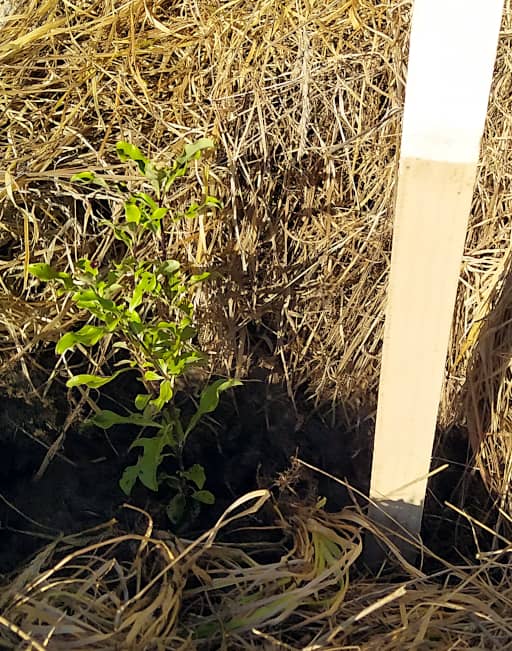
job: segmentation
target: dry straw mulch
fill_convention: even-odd
[[[168,255],[219,269],[225,278],[204,297],[203,344],[217,355],[217,366],[244,372],[255,358],[269,367],[277,361],[291,394],[305,386],[318,401],[345,405],[348,422],[362,409],[373,410],[377,389],[402,106],[404,97],[410,5],[400,1],[276,2],[272,0],[217,2],[144,0],[76,2],[27,0],[18,4],[11,16],[3,17],[0,51],[0,171],[4,181],[0,194],[1,348],[7,367],[19,362],[30,380],[25,356],[68,324],[70,315],[49,293],[43,296],[26,274],[27,261],[47,260],[65,269],[80,255],[94,251],[99,262],[110,257],[113,240],[99,219],[117,208],[108,196],[97,202],[83,198],[68,181],[74,172],[90,168],[118,174],[112,153],[117,140],[130,139],[164,163],[181,149],[182,142],[208,134],[219,142],[210,170],[209,183],[225,203],[223,214],[174,232]],[[511,236],[511,202],[508,158],[511,71],[510,66],[511,9],[507,0],[478,179],[463,265],[441,414],[443,424],[468,419],[477,451],[484,440],[483,456],[488,482],[502,494],[510,473],[508,402],[510,392],[507,276]],[[194,189],[195,178],[176,195],[176,206]]]
[[[149,516],[140,534],[115,531],[115,523],[48,545],[2,592],[0,598],[0,647],[28,651],[54,650],[107,651],[192,650],[225,649],[230,651],[256,649],[292,651],[393,650],[509,649],[512,638],[511,610],[512,592],[508,563],[511,541],[475,565],[459,566],[442,565],[431,577],[407,564],[384,534],[375,530],[355,508],[331,515],[317,505],[287,503],[285,507],[273,504],[275,528],[261,528],[258,544],[218,542],[224,528],[231,528],[231,536],[243,540],[243,533],[250,523],[245,518],[258,512],[270,496],[262,489],[241,498],[226,511],[216,526],[192,543],[155,530]],[[363,547],[363,536],[375,534],[400,567],[394,576],[378,580],[365,578],[357,568]]]
[[[219,143],[209,182],[226,204],[223,214],[175,234],[168,254],[219,268],[226,279],[207,296],[205,344],[218,353],[218,366],[245,371],[253,354],[279,360],[291,393],[306,383],[319,401],[344,401],[351,413],[375,398],[391,231],[393,195],[404,91],[405,59],[410,13],[408,3],[400,2],[165,2],[69,2],[21,2],[18,13],[4,20],[0,47],[3,159],[0,164],[5,180],[1,201],[5,322],[1,330],[7,360],[18,360],[38,342],[52,336],[69,318],[49,295],[43,304],[37,287],[23,275],[28,261],[46,260],[67,268],[78,255],[97,249],[100,260],[109,255],[111,239],[98,223],[97,207],[81,199],[68,181],[74,171],[101,168],[114,173],[112,149],[118,139],[130,139],[163,163],[181,148],[182,142],[209,134]]]
[[[0,171],[5,183],[0,191],[1,335],[3,356],[7,363],[21,362],[36,344],[56,335],[70,317],[49,294],[44,301],[26,273],[26,262],[44,260],[68,268],[79,255],[96,250],[100,262],[111,253],[112,238],[100,224],[97,205],[79,195],[68,179],[76,170],[93,169],[115,173],[113,147],[120,138],[132,140],[162,162],[168,161],[184,141],[210,134],[219,144],[208,182],[226,204],[223,214],[174,233],[168,254],[220,269],[226,279],[206,296],[204,344],[217,353],[218,366],[245,371],[253,356],[278,359],[291,393],[305,385],[318,401],[346,404],[348,420],[363,407],[371,411],[376,397],[405,76],[410,9],[409,2],[352,0],[344,2],[261,1],[201,2],[151,0],[78,2],[20,1],[13,15],[2,18],[1,75]],[[507,403],[510,385],[506,279],[511,237],[508,151],[509,135],[511,9],[507,1],[458,298],[441,416],[446,424],[469,413],[476,447],[484,435],[500,433],[495,473],[504,474],[508,449]],[[104,196],[102,216],[115,209]],[[462,410],[461,386],[470,403]],[[464,387],[468,362],[472,371]]]

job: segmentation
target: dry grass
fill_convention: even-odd
[[[269,498],[268,491],[257,491],[238,500],[211,530],[192,543],[155,530],[148,515],[142,534],[115,532],[111,525],[49,545],[5,588],[0,598],[0,643],[1,647],[38,651],[42,649],[123,650],[282,649],[288,651],[395,650],[508,649],[512,638],[510,619],[512,588],[508,559],[511,543],[471,566],[443,565],[439,571],[429,576],[407,564],[384,533],[378,531],[354,508],[332,515],[315,506],[287,502],[285,508],[273,503],[275,527],[258,529],[245,518],[257,512]],[[369,580],[361,572],[362,541],[365,535],[376,535],[396,563],[393,575]],[[260,543],[220,543],[217,539],[226,527],[231,529],[230,537],[242,541],[248,528],[259,537]]]
[[[3,319],[0,332],[4,362],[11,365],[64,327],[69,316],[51,295],[42,300],[26,273],[27,262],[44,259],[67,268],[78,255],[96,250],[100,259],[111,254],[111,237],[99,220],[108,208],[78,195],[68,179],[77,170],[99,169],[115,173],[113,147],[120,138],[134,141],[162,162],[170,159],[184,141],[206,134],[215,136],[220,146],[209,179],[227,207],[221,216],[176,232],[169,253],[221,269],[226,279],[206,297],[204,344],[217,353],[218,366],[244,372],[255,358],[278,359],[292,395],[303,385],[317,401],[346,404],[348,422],[363,406],[371,411],[376,399],[393,208],[393,198],[405,81],[409,4],[401,1],[311,3],[294,0],[277,5],[274,1],[213,3],[120,1],[77,3],[49,0],[21,3],[17,14],[4,18],[0,51],[2,113],[0,170],[5,182],[0,194],[1,226],[0,233]],[[460,417],[458,398],[468,360],[474,361],[479,327],[490,310],[507,263],[510,239],[507,150],[509,137],[510,69],[509,39],[511,12],[507,2],[480,170],[463,268],[442,410],[445,425]],[[492,368],[479,371],[480,388],[470,391],[494,406],[491,433],[503,430],[503,408],[490,394],[486,380]],[[506,403],[508,381],[503,377],[502,401]]]
[[[268,357],[280,358],[291,394],[306,381],[319,400],[347,401],[355,412],[359,404],[375,398],[391,222],[393,187],[404,84],[404,61],[409,15],[407,3],[309,3],[237,2],[212,4],[132,1],[123,3],[92,2],[83,7],[62,2],[26,3],[23,13],[4,24],[5,44],[0,52],[5,122],[2,132],[6,147],[0,169],[6,174],[2,205],[2,238],[8,254],[2,264],[5,294],[19,298],[25,311],[24,330],[20,333],[18,312],[6,313],[5,353],[22,353],[63,325],[62,309],[55,301],[39,304],[37,289],[23,276],[28,258],[68,266],[77,255],[100,247],[108,255],[110,241],[90,203],[79,198],[68,181],[72,173],[86,168],[112,170],[112,147],[120,138],[133,140],[159,160],[168,160],[183,140],[212,134],[220,144],[210,177],[227,208],[222,216],[186,233],[176,233],[171,253],[221,269],[228,278],[207,297],[209,327],[204,339],[218,354],[219,365],[246,371],[254,347],[248,340],[256,328]]]
[[[227,207],[219,218],[175,234],[170,253],[218,267],[228,278],[207,297],[210,328],[204,340],[218,353],[218,365],[246,370],[254,347],[248,339],[257,329],[268,357],[280,358],[291,393],[304,384],[319,401],[345,402],[350,414],[375,401],[385,297],[410,12],[408,2],[275,3],[271,1],[202,3],[153,1],[72,3],[49,0],[22,3],[19,13],[5,19],[0,54],[3,121],[1,127],[4,187],[1,193],[2,300],[5,316],[2,331],[4,359],[18,361],[37,343],[62,328],[66,316],[54,299],[41,304],[38,290],[26,276],[26,262],[44,259],[68,267],[78,255],[98,249],[99,258],[109,255],[111,239],[99,223],[98,204],[77,195],[68,178],[79,169],[102,169],[114,173],[112,151],[117,139],[132,139],[159,160],[169,160],[184,140],[212,134],[220,145],[209,178]],[[507,7],[480,174],[464,266],[443,413],[447,422],[454,413],[454,397],[476,342],[463,346],[472,324],[485,315],[509,243],[506,164],[509,62],[507,31],[511,14]]]

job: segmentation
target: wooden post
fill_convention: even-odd
[[[413,16],[389,287],[370,494],[375,504],[369,508],[372,519],[388,525],[394,520],[414,537],[419,535],[450,330],[461,262],[498,39],[503,0],[415,0]]]

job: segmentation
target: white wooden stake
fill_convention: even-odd
[[[426,490],[450,329],[462,256],[497,45],[503,0],[415,0],[414,6],[393,242],[370,496],[376,504],[369,509],[372,519],[390,524],[389,515],[414,536],[419,535]]]

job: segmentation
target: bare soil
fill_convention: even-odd
[[[373,419],[363,410],[357,427],[342,429],[334,423],[342,421],[332,411],[312,410],[310,402],[297,395],[292,401],[283,385],[269,383],[264,374],[257,372],[240,387],[223,395],[218,410],[190,437],[186,451],[186,464],[199,463],[206,467],[207,487],[217,498],[214,506],[204,507],[199,517],[177,532],[191,537],[209,528],[232,501],[254,488],[271,488],[278,495],[284,483],[305,500],[326,496],[328,510],[336,511],[351,503],[358,491],[367,495],[370,478]],[[170,496],[163,492],[156,494],[139,485],[128,499],[117,485],[123,470],[136,456],[127,450],[135,435],[122,428],[104,431],[75,425],[66,432],[56,454],[42,473],[41,468],[48,453],[48,447],[59,438],[70,406],[64,403],[66,392],[57,386],[56,394],[44,405],[3,394],[0,401],[0,448],[2,452],[0,467],[0,573],[9,573],[50,540],[103,523],[114,517],[123,521],[127,511],[120,506],[127,501],[147,510],[159,528],[170,529],[164,509]],[[433,459],[433,468],[448,462],[450,467],[430,481],[423,526],[423,538],[426,545],[445,557],[461,560],[458,548],[470,555],[474,552],[471,528],[446,503],[464,508],[467,494],[473,495],[469,511],[485,521],[488,505],[487,494],[477,473],[468,473],[468,444],[466,431],[458,429],[439,436]],[[336,477],[347,480],[356,492],[350,493],[340,484],[319,473],[291,470],[295,456]],[[110,390],[117,406],[124,400],[129,405],[133,388],[127,380]],[[113,408],[114,400],[105,394],[103,407]],[[187,402],[182,399],[182,407],[186,412]]]
[[[14,569],[39,547],[60,536],[92,527],[120,514],[120,505],[128,501],[148,510],[160,527],[170,527],[164,513],[166,495],[157,495],[139,486],[128,500],[118,486],[119,476],[132,457],[126,452],[133,437],[121,429],[106,434],[99,430],[72,428],[67,432],[59,450],[40,477],[40,469],[48,452],[48,445],[57,439],[65,410],[63,406],[43,406],[4,395],[0,403],[0,445],[3,453],[0,468],[0,572],[5,573]],[[204,464],[207,476],[207,487],[217,497],[214,507],[205,507],[199,519],[191,523],[187,534],[193,534],[211,525],[228,504],[245,492],[258,487],[274,487],[278,491],[280,482],[293,480],[288,472],[292,457],[296,456],[338,477],[347,478],[357,489],[365,491],[370,469],[368,451],[371,447],[368,433],[359,428],[345,433],[317,413],[307,416],[305,401],[291,401],[282,385],[270,385],[259,379],[253,379],[224,397],[213,419],[192,435],[187,448],[187,462]],[[295,488],[309,498],[319,495],[328,497],[328,507],[337,510],[350,501],[347,491],[339,484],[311,473],[299,480]]]

